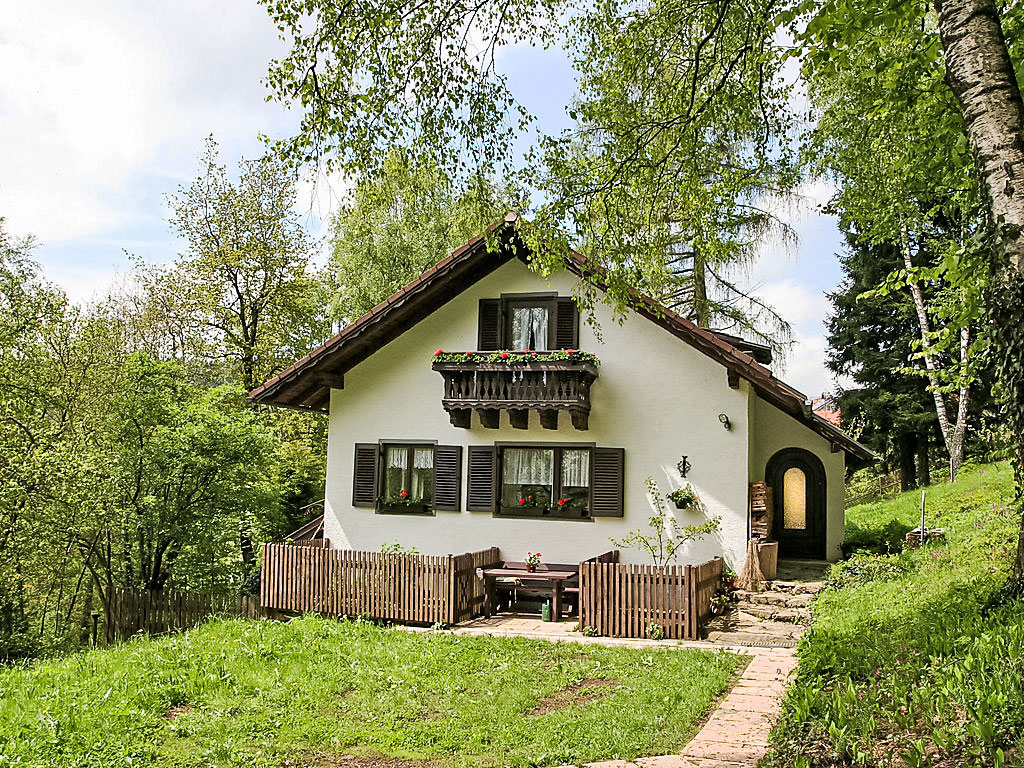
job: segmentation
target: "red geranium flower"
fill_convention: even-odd
[[[401,490],[399,495],[403,498],[408,498],[409,494],[405,490]]]
[[[557,503],[560,506],[564,506],[565,502],[566,504],[566,499],[559,499]]]
[[[500,355],[501,359],[507,359],[509,356],[508,352],[502,352]]]
[[[569,354],[573,354],[577,351],[574,349],[568,349],[567,352]]]
[[[444,352],[444,350],[439,348],[435,353],[435,356],[438,356],[443,354]]]
[[[525,499],[521,498],[520,497],[519,502],[520,505],[524,505],[526,501]]]

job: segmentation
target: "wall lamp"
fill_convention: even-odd
[[[731,430],[731,423],[729,417],[724,413],[718,414],[718,419],[723,425],[726,430],[729,431]]]

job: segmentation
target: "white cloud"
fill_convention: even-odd
[[[830,304],[825,294],[790,276],[763,284],[758,291],[758,295],[778,310],[794,328],[805,328],[820,327],[822,321],[830,308]]]
[[[0,86],[0,214],[7,216],[12,230],[35,233],[44,244],[98,234],[147,218],[152,226],[163,213],[140,201],[145,185],[160,184],[166,193],[192,174],[203,137],[212,130],[232,158],[241,148],[258,153],[257,130],[273,132],[286,122],[280,107],[264,105],[261,78],[269,58],[278,51],[275,32],[261,7],[241,0],[211,4],[194,1],[164,6],[115,0],[88,4],[63,2],[9,4],[0,20],[0,70],[6,74]]]

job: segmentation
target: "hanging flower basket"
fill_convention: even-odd
[[[697,504],[700,500],[698,496],[691,485],[688,484],[683,488],[675,490],[667,494],[666,498],[674,503],[675,507],[680,510],[685,510]]]

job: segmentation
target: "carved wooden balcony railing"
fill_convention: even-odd
[[[598,374],[597,365],[589,360],[560,359],[532,361],[507,365],[503,363],[434,361],[432,367],[444,377],[444,392],[442,403],[455,427],[470,428],[472,411],[477,411],[482,425],[487,428],[498,428],[500,413],[506,410],[513,428],[527,429],[530,411],[538,411],[543,428],[558,429],[558,411],[568,411],[574,428],[587,430],[590,411],[590,388]]]

